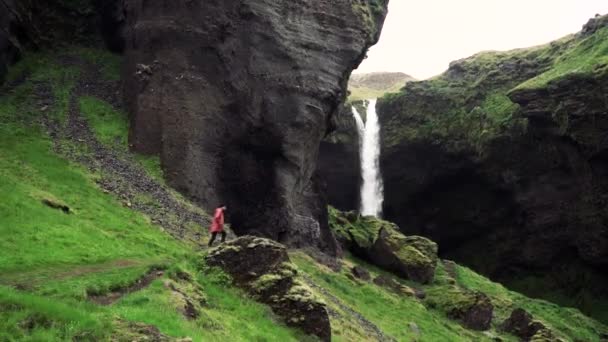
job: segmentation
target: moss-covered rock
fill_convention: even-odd
[[[362,257],[376,265],[394,273],[401,277],[421,283],[430,283],[433,279],[438,259],[437,254],[438,248],[435,243],[425,238],[417,236],[404,236],[395,224],[369,216],[363,217],[353,212],[343,213],[330,207],[330,227],[344,247],[356,255]]]
[[[313,291],[297,278],[297,268],[290,261],[285,246],[268,239],[249,236],[245,236],[223,244],[211,250],[206,258],[207,265],[220,268],[231,276],[235,284],[245,289],[259,301],[269,305],[277,315],[283,318],[286,324],[299,328],[310,335],[314,335],[325,341],[329,341],[331,337],[331,330],[329,318],[325,303],[314,295]]]
[[[512,312],[509,318],[501,324],[500,329],[510,333],[518,337],[523,341],[548,342],[555,342],[564,341],[555,336],[553,332],[542,322],[536,319],[528,312],[520,308],[516,308]]]
[[[486,330],[490,328],[492,320],[494,308],[489,297],[485,294],[481,292],[464,289],[456,285],[450,285],[446,286],[436,287],[427,291],[427,299],[424,301],[431,307],[437,308],[445,312],[451,318],[460,321],[462,325],[470,329],[477,330]]]
[[[438,259],[437,254],[438,248],[435,243],[425,238],[417,236],[405,236],[395,229],[391,229],[388,227],[383,227],[380,231],[376,240],[372,248],[370,258],[378,265],[394,272],[398,275],[411,280],[424,284],[429,283],[433,280]]]

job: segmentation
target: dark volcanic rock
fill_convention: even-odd
[[[100,27],[101,33],[107,46],[111,51],[121,53],[123,52],[126,44],[126,24],[125,3],[129,0],[93,0],[97,11],[100,16]]]
[[[369,272],[364,268],[360,266],[354,266],[351,270],[352,274],[357,278],[362,280],[367,281],[371,280],[371,276]]]
[[[528,341],[540,330],[545,328],[540,322],[534,322],[532,315],[522,309],[517,309],[513,310],[509,318],[501,325],[501,329],[521,338],[523,341]]]
[[[116,21],[107,20],[112,8],[115,19],[121,14],[123,0],[96,0],[76,1],[54,0],[1,0],[0,5],[0,84],[3,80],[8,66],[14,63],[25,51],[37,49],[55,49],[72,44],[91,45],[100,45],[101,41],[99,24],[105,27],[112,27],[105,36],[108,41],[117,40],[119,28]]]
[[[360,139],[357,126],[350,106],[343,106],[337,115],[333,116],[331,122],[332,133],[325,137],[321,143],[319,151],[318,165],[317,166],[319,175],[324,185],[324,191],[327,196],[328,203],[340,210],[346,211],[353,210],[358,210],[360,201],[361,176],[360,163]]]
[[[493,306],[488,296],[480,292],[477,292],[472,295],[472,300],[470,304],[460,308],[452,310],[449,315],[457,319],[461,320],[463,325],[469,329],[478,330],[486,330],[490,328],[493,315]]]
[[[125,79],[131,118],[130,142],[137,152],[159,153],[170,184],[205,206],[211,207],[225,201],[230,208],[232,225],[237,234],[255,234],[297,246],[314,244],[328,250],[335,248],[324,221],[325,209],[312,182],[321,139],[325,136],[331,116],[337,113],[346,94],[346,85],[349,74],[362,60],[368,47],[377,40],[386,12],[386,1],[341,1],[233,0],[152,2],[133,0],[126,5],[127,35]]]
[[[268,239],[246,236],[221,245],[211,250],[206,259],[208,265],[219,267],[232,276],[235,284],[245,289],[260,301],[269,305],[276,314],[283,318],[288,325],[300,328],[306,333],[317,336],[323,341],[329,341],[331,337],[331,330],[328,312],[325,304],[313,295],[312,291],[296,277],[297,271],[289,259],[285,246]]]
[[[3,82],[9,66],[16,62],[22,51],[22,45],[26,42],[22,41],[27,38],[22,35],[23,30],[19,18],[19,13],[13,0],[8,0],[0,3],[0,84]]]
[[[425,299],[425,303],[430,307],[439,309],[447,314],[450,318],[458,321],[464,326],[469,329],[481,331],[488,330],[491,326],[493,316],[494,308],[490,298],[484,293],[477,291],[472,291],[454,284],[429,290]]]

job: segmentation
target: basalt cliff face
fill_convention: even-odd
[[[224,201],[230,209],[230,218],[236,233],[261,235],[295,246],[317,244],[324,249],[333,250],[335,245],[327,227],[325,204],[313,179],[320,141],[328,130],[331,117],[337,114],[346,95],[346,83],[351,72],[364,58],[367,48],[377,40],[386,12],[386,1],[215,1],[198,2],[184,1],[163,1],[156,3],[126,0],[126,44],[125,93],[132,116],[130,138],[134,151],[160,155],[166,177],[171,185],[208,208]]]
[[[317,167],[320,180],[322,181],[324,192],[327,196],[328,203],[337,208],[344,211],[355,210],[359,209],[361,181],[361,164],[359,151],[361,142],[356,122],[350,106],[346,105],[341,108],[338,114],[334,116],[331,122],[332,132],[323,139],[320,146],[318,163]]]
[[[544,46],[501,53],[484,53],[453,63],[445,74],[433,80],[409,83],[400,94],[386,97],[379,103],[379,116],[383,126],[381,166],[385,185],[385,213],[387,219],[395,221],[407,233],[427,236],[439,242],[441,255],[457,260],[529,294],[580,307],[588,313],[606,319],[601,308],[608,295],[605,286],[608,282],[604,269],[608,266],[607,192],[608,148],[608,17],[597,17],[589,22],[580,33]]]

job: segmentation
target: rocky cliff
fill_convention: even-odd
[[[328,203],[341,210],[355,210],[359,209],[361,181],[360,140],[356,123],[350,106],[345,104],[330,123],[332,132],[323,139],[320,146],[317,169]]]
[[[422,234],[440,243],[441,254],[455,259],[530,294],[581,307],[586,312],[607,319],[601,308],[608,297],[605,287],[608,279],[602,270],[608,265],[608,241],[605,174],[607,169],[608,107],[606,93],[608,78],[608,17],[598,17],[590,21],[581,32],[544,46],[507,52],[486,52],[451,64],[447,72],[433,80],[410,83],[397,95],[385,97],[379,104],[383,146],[381,166],[385,184],[385,211],[387,219],[394,220],[408,233]]]
[[[150,3],[143,1],[126,1],[126,97],[132,117],[130,140],[135,151],[160,155],[169,183],[208,208],[225,201],[230,209],[230,218],[236,233],[261,235],[296,246],[319,242],[320,247],[330,250],[334,248],[326,222],[326,209],[312,180],[321,139],[325,136],[331,116],[337,113],[346,94],[346,83],[351,72],[362,60],[368,47],[377,40],[386,12],[387,2],[374,0],[358,1],[334,1],[210,1],[199,3],[187,1]]]

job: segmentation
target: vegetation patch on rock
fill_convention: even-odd
[[[323,301],[316,297],[312,291],[301,281],[297,277],[297,269],[291,264],[285,246],[268,239],[249,236],[245,236],[223,244],[211,250],[205,259],[208,266],[221,268],[232,277],[235,284],[245,289],[260,301],[270,306],[276,314],[283,318],[287,325],[300,328],[307,334],[314,335],[325,341],[329,341],[331,337],[331,327],[326,305]]]
[[[366,259],[378,266],[393,272],[401,277],[421,283],[430,283],[433,279],[438,259],[437,255],[438,249],[435,243],[425,238],[417,236],[404,236],[395,224],[372,217],[363,217],[353,212],[345,213],[330,207],[330,227],[342,244],[354,254]]]

